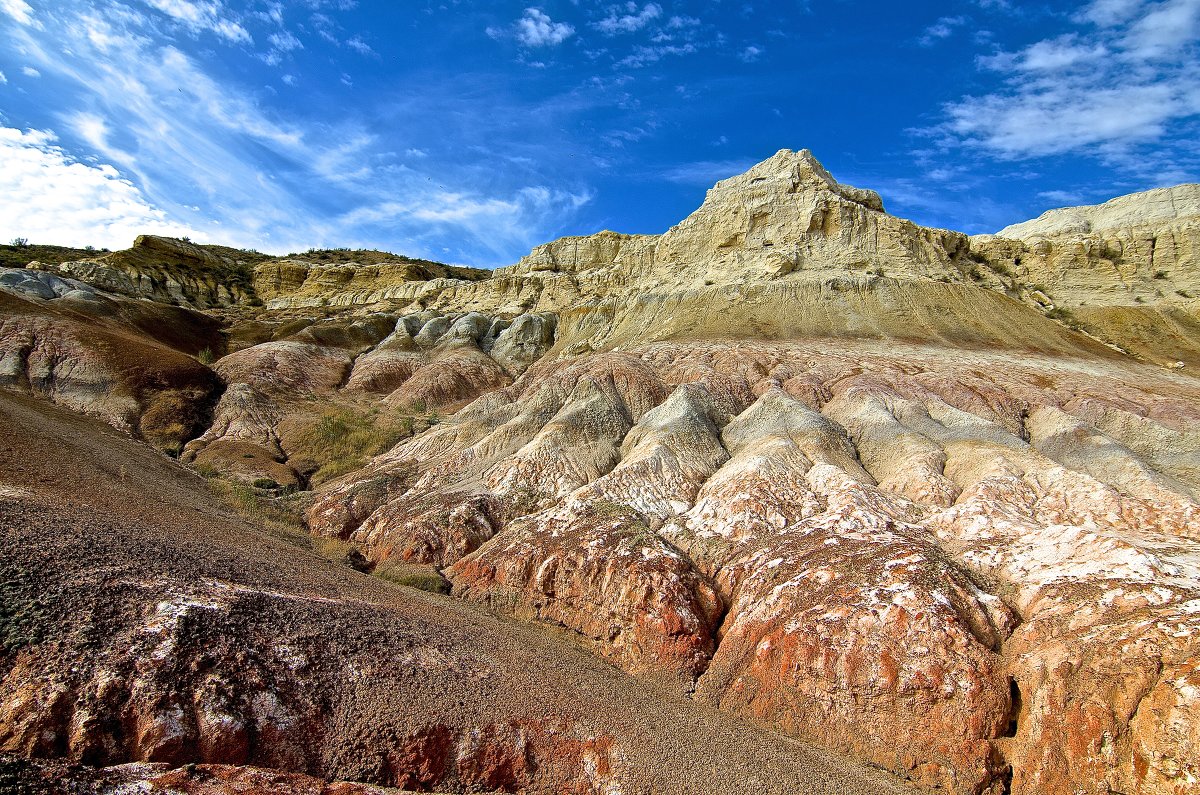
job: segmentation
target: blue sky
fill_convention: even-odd
[[[1061,205],[1098,202],[1122,193],[1200,179],[1200,0],[1094,0],[1089,3],[1018,3],[1012,0],[913,2],[666,0],[655,2],[373,2],[369,0],[0,0],[0,238],[124,248],[138,232],[157,232],[281,253],[316,246],[370,247],[487,267],[511,263],[534,245],[568,233],[663,231],[700,205],[707,187],[784,148],[809,148],[840,181],[879,190],[889,211],[925,224],[975,232],[991,231]]]

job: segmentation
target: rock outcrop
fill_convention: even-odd
[[[1191,184],[1123,196],[1100,205],[1053,210],[1034,220],[1007,227],[994,236],[976,236],[970,243],[985,264],[1001,274],[1001,280],[1036,307],[1119,348],[1164,365],[1200,365],[1200,348],[1195,344],[1200,327],[1200,185]]]
[[[203,315],[156,304],[125,301],[99,293],[85,284],[43,274],[26,278],[22,270],[0,272],[0,387],[31,394],[102,420],[174,454],[208,426],[211,407],[222,386],[214,373],[191,355],[197,347],[220,346],[219,324]]]
[[[186,241],[152,235],[138,236],[130,249],[104,254],[92,259],[52,264],[30,263],[29,268],[81,280],[114,294],[200,308],[220,307],[248,301],[253,297],[250,263],[214,253],[206,248]]]
[[[226,386],[206,432],[188,445],[184,458],[249,481],[269,479],[283,485],[299,485],[306,479],[307,453],[304,435],[332,407],[362,414],[381,412],[412,427],[417,420],[427,423],[441,413],[456,410],[484,392],[507,386],[554,344],[555,317],[525,314],[509,320],[476,313],[445,315],[427,311],[408,315],[378,313],[295,324],[292,333],[230,353],[213,366]]]

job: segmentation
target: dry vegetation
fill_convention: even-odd
[[[433,593],[446,594],[450,593],[450,584],[432,565],[411,564],[392,560],[384,560],[377,564],[372,572],[375,576],[392,583]]]
[[[290,461],[303,461],[311,486],[316,486],[364,466],[372,457],[388,450],[413,434],[416,424],[413,417],[388,415],[375,410],[361,411],[345,408],[330,408],[315,417],[297,421],[287,434],[287,444]]]
[[[23,268],[34,261],[50,264],[56,264],[84,259],[108,253],[108,249],[96,249],[90,246],[83,249],[60,246],[23,243],[0,245],[0,267]]]

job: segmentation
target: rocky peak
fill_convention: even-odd
[[[768,183],[764,188],[770,190],[782,190],[787,193],[826,192],[878,212],[885,212],[880,196],[874,191],[852,187],[838,182],[823,166],[807,148],[797,151],[782,149],[773,156],[757,164],[745,173],[720,181],[709,192],[707,202],[715,197],[719,199],[726,192],[739,193],[747,186]]]
[[[854,272],[949,279],[958,277],[950,263],[967,250],[967,238],[959,233],[924,228],[886,214],[879,194],[839,183],[807,149],[798,151],[783,149],[745,172],[716,183],[698,209],[661,236],[623,235],[607,231],[588,237],[565,238],[539,247],[504,274],[519,275],[550,272],[580,275],[583,291],[611,293],[613,288],[668,289],[734,284],[785,277],[818,280]]]
[[[132,247],[93,258],[55,264],[31,263],[30,268],[49,271],[63,277],[78,279],[115,294],[201,308],[232,305],[252,297],[251,268],[246,262],[215,253],[189,241],[153,235],[142,235],[137,237]]]

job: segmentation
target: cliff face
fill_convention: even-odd
[[[204,309],[271,305],[305,307],[374,303],[387,299],[397,286],[449,278],[471,282],[488,276],[486,271],[368,251],[314,251],[288,257],[276,257],[214,245],[198,245],[187,241],[145,234],[137,238],[131,248],[92,258],[53,263],[30,262],[27,268],[81,280],[114,294]]]

